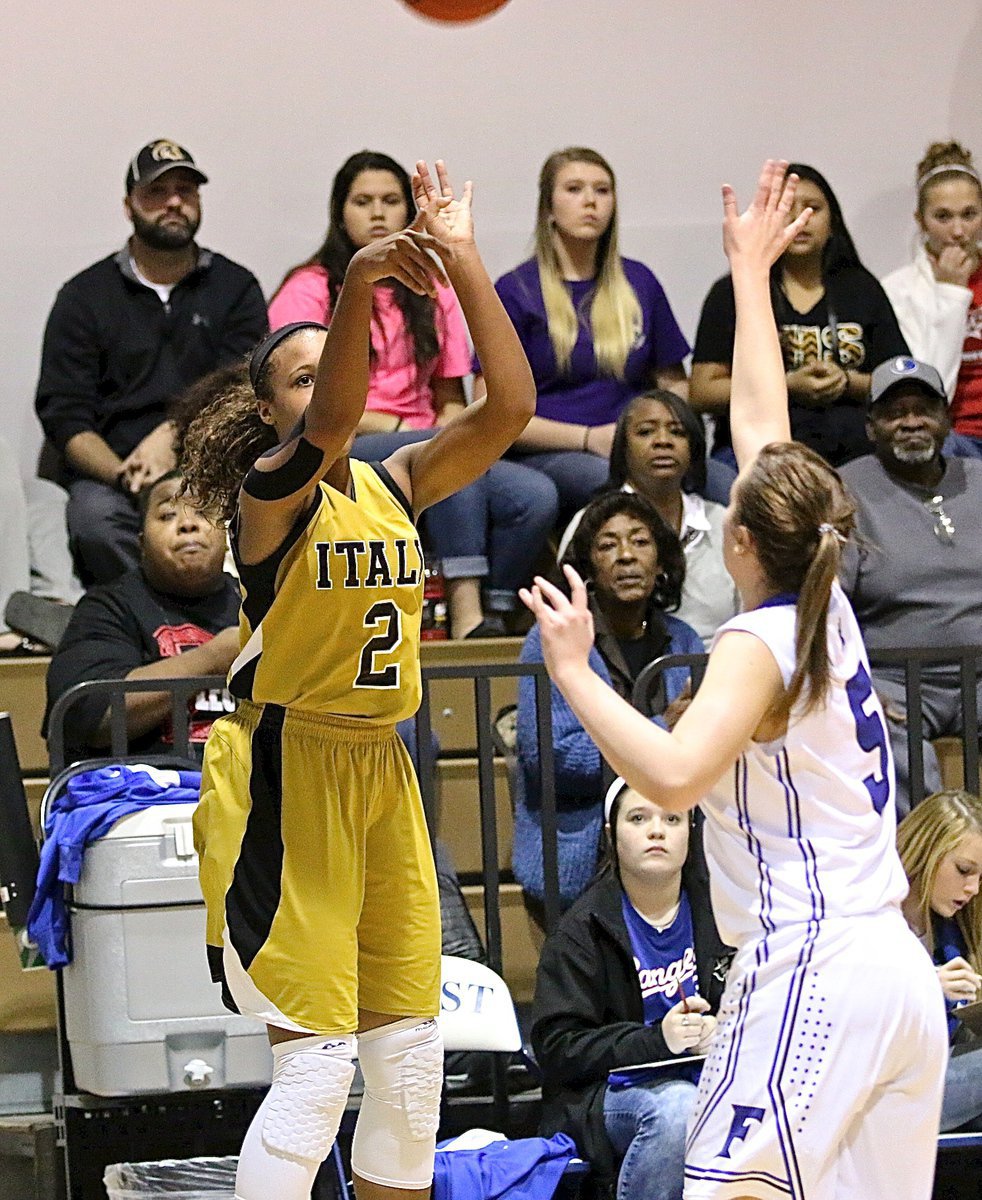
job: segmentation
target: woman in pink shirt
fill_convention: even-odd
[[[427,537],[435,556],[441,560],[447,587],[452,637],[502,635],[502,614],[516,607],[518,589],[527,584],[558,512],[558,496],[552,480],[521,464],[499,461],[478,481],[430,509],[426,518]],[[370,461],[383,459],[400,446],[430,437],[466,406],[463,379],[470,371],[470,355],[464,318],[452,289],[438,284],[436,298],[414,294],[398,281],[375,286],[371,338],[371,377],[366,407],[351,456]],[[329,323],[351,257],[358,249],[407,226],[413,211],[410,177],[396,161],[381,153],[362,151],[350,157],[336,175],[331,189],[329,227],[323,243],[310,259],[290,270],[269,304],[270,329],[303,319]]]

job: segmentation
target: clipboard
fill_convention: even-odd
[[[971,1003],[957,1006],[951,1010],[951,1014],[964,1024],[974,1033],[982,1035],[982,1000]]]
[[[608,1073],[608,1086],[616,1090],[658,1081],[663,1078],[669,1077],[674,1073],[688,1072],[689,1068],[701,1068],[708,1055],[694,1055],[686,1054],[677,1057],[640,1064],[619,1067]],[[982,1008],[982,1003],[977,1007]]]

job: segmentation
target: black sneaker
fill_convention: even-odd
[[[4,614],[4,619],[8,627],[55,651],[63,636],[74,611],[74,606],[21,591],[10,594]]]

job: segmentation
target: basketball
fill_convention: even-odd
[[[509,0],[402,0],[403,4],[412,11],[431,20],[450,24],[472,22],[488,16],[505,5]]]

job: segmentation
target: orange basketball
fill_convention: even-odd
[[[447,23],[464,23],[478,20],[491,14],[505,5],[509,0],[402,0],[405,6],[415,13],[432,20]]]

